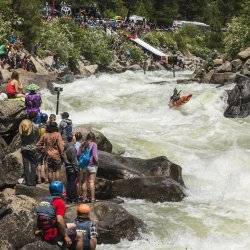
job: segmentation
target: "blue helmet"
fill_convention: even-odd
[[[62,182],[60,181],[54,181],[50,183],[49,188],[50,194],[53,196],[59,196],[63,195],[64,191],[64,186]]]
[[[48,115],[46,113],[42,113],[41,116],[41,123],[45,124],[46,123],[48,119]]]

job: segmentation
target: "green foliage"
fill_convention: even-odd
[[[237,17],[232,19],[232,20],[228,25],[228,30],[226,33],[224,40],[225,47],[225,51],[229,56],[233,58],[240,50],[246,47],[250,46],[250,27],[248,23],[246,23],[244,18]]]
[[[134,63],[141,63],[145,58],[145,54],[142,49],[131,43],[128,43],[128,42],[124,44],[123,47],[124,52],[127,54],[129,54],[125,52],[129,52],[130,58]]]
[[[7,44],[8,42],[8,38],[11,33],[12,28],[11,27],[11,22],[9,21],[5,21],[1,15],[0,16],[0,45],[3,44]]]
[[[62,62],[66,63],[70,58],[79,59],[82,54],[89,60],[93,63],[99,64],[101,66],[107,66],[111,62],[113,57],[113,53],[111,49],[111,42],[109,38],[106,33],[100,30],[83,29],[72,21],[68,19],[59,18],[54,20],[50,22],[44,22],[43,27],[37,41],[40,45],[38,52],[40,56],[45,56],[49,53],[55,54],[59,56]]]

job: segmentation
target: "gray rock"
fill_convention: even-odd
[[[81,132],[83,136],[83,140],[85,140],[87,135],[89,132],[93,132],[95,134],[97,141],[98,148],[99,150],[111,153],[112,151],[112,147],[113,147],[111,143],[102,133],[87,126],[82,125],[74,129],[74,133],[77,132]]]
[[[232,90],[227,90],[228,97],[227,104],[228,102],[228,106],[224,112],[224,116],[228,118],[242,118],[247,117],[250,113],[250,80],[248,80],[248,81],[237,84]]]
[[[25,106],[23,101],[13,100],[10,99],[5,101],[0,101],[0,135],[7,134],[15,133],[18,129],[20,123],[26,116],[25,110]]]
[[[137,71],[142,69],[140,65],[136,64],[130,66],[126,69],[133,71]]]
[[[169,178],[165,177],[146,177],[142,178],[135,178],[123,180],[118,180],[113,182],[112,187],[112,194],[115,198],[117,196],[136,199],[144,199],[153,202],[166,202],[164,201],[176,202],[181,201],[185,196],[184,189],[180,184],[173,180]]]
[[[182,177],[182,168],[179,166],[171,162],[164,156],[157,157],[152,159],[144,160],[144,159],[124,157],[115,155],[100,151],[99,154],[99,160],[98,177],[110,180],[114,180],[135,178],[139,177],[160,176],[169,177],[184,186],[184,183]]]
[[[242,74],[247,75],[245,76],[250,76],[250,59],[248,59],[245,63],[243,67]]]
[[[52,245],[44,241],[39,241],[41,240],[37,241],[36,241],[32,243],[26,245],[19,250],[58,250],[62,249],[60,247],[56,245]]]
[[[238,57],[244,61],[248,59],[249,57],[250,59],[250,47],[247,48],[239,53],[238,56]]]
[[[218,59],[214,59],[213,62],[214,66],[219,66],[223,64],[223,59],[217,58]]]
[[[214,72],[211,76],[209,83],[214,84],[222,84],[231,83],[235,81],[236,75],[235,73],[228,72],[222,73],[218,73]]]
[[[235,72],[239,71],[240,69],[241,71],[242,65],[242,61],[240,59],[236,59],[231,62],[232,67],[232,71]]]
[[[0,189],[10,186],[15,186],[17,182],[17,181],[21,176],[23,173],[23,169],[22,156],[20,152],[21,151],[16,151],[16,152],[9,154],[2,160],[2,164],[0,161]]]
[[[232,70],[232,66],[230,62],[226,62],[224,63],[216,69],[217,72],[222,73],[227,72],[231,72]]]

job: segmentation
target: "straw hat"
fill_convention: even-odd
[[[26,119],[22,121],[19,126],[19,133],[22,135],[29,135],[31,134],[33,129],[33,125],[32,121],[31,121],[27,119]]]

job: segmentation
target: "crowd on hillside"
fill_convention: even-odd
[[[8,98],[22,98],[25,102],[25,108],[26,118],[22,120],[19,126],[19,133],[21,141],[21,151],[23,162],[23,176],[18,180],[19,184],[30,186],[35,186],[42,183],[49,183],[50,196],[45,199],[37,208],[37,224],[36,234],[46,241],[52,244],[63,244],[71,249],[89,249],[94,250],[96,245],[96,229],[94,224],[90,219],[90,207],[85,203],[92,203],[96,201],[95,196],[95,185],[96,175],[98,168],[98,152],[95,134],[91,132],[84,137],[80,132],[73,133],[73,124],[67,112],[62,112],[60,122],[57,122],[57,117],[54,113],[49,115],[41,111],[42,98],[39,92],[39,86],[35,84],[29,84],[25,90],[19,80],[19,76],[17,72],[13,72],[11,79],[7,85],[6,89],[13,90],[13,94],[8,94]],[[66,211],[66,202],[76,204],[77,214],[77,219],[70,225],[66,225],[64,218]],[[66,187],[64,190],[64,182]]]
[[[28,71],[37,72],[34,64],[31,59],[31,56],[25,51],[21,40],[17,38],[17,37],[13,32],[9,38],[9,41],[8,45],[0,45],[0,65],[3,70],[6,67],[9,71],[14,70],[21,68]]]

